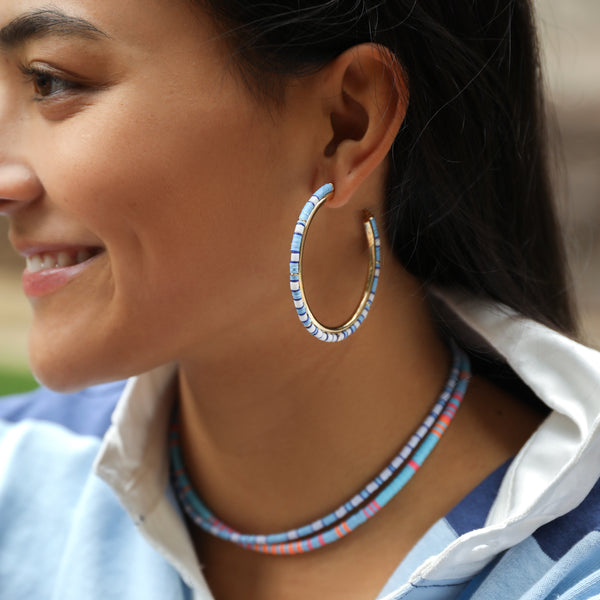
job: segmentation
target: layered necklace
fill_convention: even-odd
[[[471,374],[468,356],[452,342],[452,366],[445,387],[430,412],[408,442],[382,471],[350,499],[323,517],[303,526],[279,533],[263,534],[250,534],[239,532],[224,523],[207,507],[193,488],[185,469],[181,451],[179,414],[177,408],[173,411],[169,436],[170,452],[171,478],[181,506],[191,520],[209,534],[256,552],[279,555],[293,555],[315,550],[344,537],[378,513],[406,484],[422,465],[448,427],[461,403],[467,388]]]

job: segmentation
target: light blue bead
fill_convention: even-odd
[[[333,542],[339,539],[337,535],[334,530],[330,530],[322,534],[322,536],[326,544],[329,543]]]
[[[306,204],[302,210],[300,214],[300,219],[305,220],[303,221],[308,221],[310,215],[314,209],[315,205],[310,199]]]
[[[299,537],[305,537],[312,534],[314,531],[311,525],[307,525],[298,529],[297,532]]]
[[[325,196],[333,191],[333,186],[331,183],[327,183],[320,187],[313,195],[315,197],[319,199],[320,200]]]
[[[335,513],[330,513],[323,519],[322,520],[325,526],[326,525],[327,526],[332,524],[333,523],[337,520],[334,514]]]

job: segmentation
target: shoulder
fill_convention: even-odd
[[[72,394],[61,394],[42,388],[29,393],[0,398],[0,486],[3,515],[12,507],[11,501],[16,502],[28,497],[30,501],[19,509],[20,513],[48,501],[48,508],[61,497],[63,502],[70,496],[76,495],[89,477],[95,456],[100,446],[100,441],[110,423],[110,416],[123,385],[119,383],[92,387]]]
[[[34,597],[42,591],[42,582],[52,582],[55,578],[82,504],[82,498],[89,494],[92,477],[92,465],[100,443],[97,437],[79,435],[55,423],[27,419],[16,423],[0,420],[0,509],[3,524],[0,534],[0,579],[3,589],[11,590],[15,597]]]
[[[59,597],[65,599],[121,597],[134,598],[180,598],[184,592],[177,574],[143,538],[108,486],[94,474],[93,466],[116,399],[122,386],[101,387],[71,395],[61,395],[43,390],[6,399],[0,420],[0,513],[3,517],[0,532],[0,586],[3,591],[2,597],[19,598]]]
[[[104,434],[110,423],[110,417],[125,385],[123,381],[99,385],[76,392],[67,394],[57,393],[42,387],[28,393],[9,396],[0,398],[0,420],[14,423],[26,420],[32,420],[59,424],[67,429],[80,434],[100,437]]]
[[[123,384],[112,384],[91,388],[71,394],[61,394],[42,388],[29,393],[0,398],[0,499],[3,515],[7,515],[12,509],[22,522],[24,512],[47,508],[49,515],[53,513],[52,507],[58,502],[67,508],[81,492],[91,474],[93,462],[100,446],[101,439],[110,423],[110,416]]]

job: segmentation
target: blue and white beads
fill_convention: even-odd
[[[375,294],[379,278],[381,265],[381,246],[379,234],[374,217],[370,213],[366,212],[364,224],[370,252],[370,261],[367,282],[362,300],[352,317],[345,323],[337,327],[328,327],[319,322],[310,310],[304,291],[302,277],[302,260],[305,235],[312,219],[318,210],[334,192],[333,184],[326,184],[317,190],[306,203],[301,212],[295,227],[291,246],[290,267],[290,285],[294,305],[300,320],[308,332],[320,340],[327,342],[335,342],[344,340],[357,330],[365,319],[371,307]]]

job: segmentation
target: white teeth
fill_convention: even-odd
[[[52,254],[44,254],[43,257],[42,268],[45,269],[50,269],[56,267],[56,256]]]
[[[32,273],[40,271],[43,267],[42,258],[39,254],[26,258],[27,265],[27,269]]]
[[[75,264],[75,260],[74,259],[71,255],[66,252],[62,251],[64,252],[59,252],[57,256],[57,265],[60,267],[66,267]]]
[[[78,251],[76,254],[63,251],[55,253],[48,253],[32,255],[26,258],[26,266],[28,271],[32,273],[48,269],[69,267],[86,261],[93,256],[93,252],[86,249]]]

